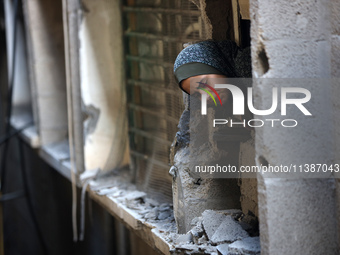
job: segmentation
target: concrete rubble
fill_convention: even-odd
[[[260,254],[261,249],[260,248],[260,244],[259,237],[247,237],[249,238],[245,238],[239,241],[237,241],[229,245],[229,250],[228,248],[229,254],[254,254]]]
[[[244,215],[241,211],[236,209],[226,210],[205,210],[200,217],[195,217],[190,223],[191,228],[186,234],[178,234],[175,219],[173,213],[173,204],[161,203],[151,198],[146,193],[136,190],[135,185],[120,181],[113,182],[111,178],[104,180],[95,180],[90,182],[90,188],[96,192],[99,196],[106,196],[116,200],[128,209],[129,213],[140,223],[150,227],[169,248],[169,254],[211,254],[215,255],[222,254],[259,254],[260,248],[257,227],[257,223],[252,215]],[[155,244],[156,247],[160,244]]]
[[[232,241],[240,240],[249,236],[247,232],[244,230],[242,228],[231,216],[226,216],[226,217],[221,224],[216,230],[214,234],[211,238],[211,241],[216,244],[220,243],[229,242],[234,242]]]
[[[225,244],[218,245],[217,248],[218,254],[225,255],[227,255],[229,252],[229,244],[225,243]]]

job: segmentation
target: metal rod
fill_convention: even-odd
[[[133,104],[134,103],[128,103],[128,107],[131,109],[136,111],[140,111],[144,113],[156,116],[159,118],[164,119],[168,121],[175,122],[173,123],[178,124],[178,119],[171,116],[166,115],[158,111],[151,110],[141,106]]]
[[[134,151],[130,150],[130,152],[132,155],[145,160],[152,161],[153,164],[154,162],[154,164],[165,168],[168,169],[170,168],[170,166],[161,161],[154,159],[151,158],[147,155]]]
[[[201,11],[197,10],[179,9],[168,9],[162,8],[142,7],[137,7],[123,6],[123,11],[126,12],[139,12],[146,13],[165,14],[178,14],[194,16],[201,16]]]
[[[192,42],[198,41],[198,39],[191,38],[185,37],[179,37],[181,36],[176,37],[165,35],[158,35],[146,33],[136,32],[129,31],[125,31],[124,34],[125,36],[132,37],[136,37],[145,39],[158,40],[159,40],[167,42],[175,42],[183,44],[183,43]]]
[[[129,60],[135,61],[148,64],[155,65],[159,65],[166,68],[173,68],[173,63],[167,62],[165,62],[160,59],[153,59],[147,58],[136,56],[127,55],[126,58]]]
[[[160,86],[160,83],[151,82],[153,83],[151,83],[142,81],[138,81],[131,79],[130,78],[127,82],[129,86],[130,85],[138,86],[146,90],[153,91],[157,90],[157,92],[165,93],[170,94],[176,96],[181,96],[181,93],[176,86],[176,90],[170,89],[163,86]],[[161,83],[164,84],[164,82]]]
[[[130,127],[128,131],[136,134],[147,138],[155,141],[159,142],[168,146],[171,146],[171,142],[159,137],[154,136],[154,135],[136,128]]]

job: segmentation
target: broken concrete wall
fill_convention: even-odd
[[[66,92],[65,61],[62,10],[62,1],[57,1],[23,0],[29,52],[30,78],[32,90],[32,100],[36,124],[41,138],[41,142],[43,145],[60,141],[67,138],[67,115]]]
[[[331,21],[330,8],[330,1],[286,1],[252,0],[251,5],[253,75],[258,78],[309,78],[329,77],[331,72],[330,49],[330,25]],[[334,179],[286,179],[264,178],[260,174],[258,178],[260,232],[261,236],[261,254],[337,254],[337,242],[335,190]],[[308,136],[316,142],[311,147],[308,139],[304,139],[304,135],[298,135],[293,132],[287,133],[282,129],[276,129],[264,128],[256,130],[256,157],[259,162],[274,165],[280,162],[298,164],[310,160],[333,163],[334,142],[331,109],[331,85],[326,83],[322,85],[311,85],[314,92],[319,94],[321,90],[326,94],[322,106],[329,109],[328,114],[322,114],[319,105],[311,103],[309,109],[318,121],[313,123],[308,129]],[[270,79],[265,82],[254,84],[254,88],[257,92],[254,100],[259,106],[271,101],[269,88],[277,85],[273,84]],[[327,214],[327,219],[321,216]]]
[[[210,29],[211,38],[218,40],[234,40],[235,33],[234,32],[235,27],[233,23],[233,14],[232,1],[217,1],[205,1],[201,5],[205,7],[203,17],[206,16],[206,22],[210,25]],[[254,215],[258,216],[257,203],[257,182],[256,178],[248,179],[240,179],[239,183],[241,192],[241,203],[242,211],[246,214],[249,212]],[[240,144],[239,165],[242,166],[250,166],[255,165],[255,153],[254,136],[249,140]],[[249,7],[249,3],[242,1],[243,9]]]
[[[102,1],[82,1],[82,16],[79,27],[80,53],[80,68],[81,96],[85,118],[84,125],[84,135],[85,143],[84,147],[85,163],[85,169],[91,169],[100,168],[105,171],[111,170],[128,163],[128,150],[127,119],[125,87],[125,75],[123,53],[121,6],[119,1]]]
[[[235,40],[235,35],[234,31],[235,27],[233,23],[233,12],[232,1],[224,1],[217,0],[213,1],[204,1],[200,4],[204,7],[203,17],[206,17],[205,21],[209,24],[209,34],[211,34],[211,38],[215,40]],[[258,216],[257,203],[257,182],[256,178],[248,179],[240,179],[239,182],[241,193],[241,198],[240,198],[242,210],[244,214],[250,213]],[[239,159],[239,166],[250,166],[255,165],[255,154],[254,135],[251,139],[240,144]],[[249,3],[245,1],[242,1],[243,10],[249,7]]]
[[[258,215],[257,202],[257,182],[256,178],[252,179],[234,180],[221,180],[214,179],[201,181],[197,184],[197,179],[191,177],[187,170],[188,165],[187,158],[189,154],[189,150],[186,146],[185,136],[188,136],[189,115],[188,104],[187,109],[183,114],[179,126],[179,134],[175,143],[179,144],[175,147],[176,153],[174,157],[174,165],[170,171],[173,176],[173,195],[175,216],[179,233],[185,233],[190,227],[191,220],[195,217],[199,216],[205,209],[213,209],[218,210],[242,207],[244,213]],[[197,5],[201,6],[202,16],[206,24],[208,38],[217,40],[234,39],[234,31],[232,9],[232,1],[218,1],[197,1]],[[255,159],[254,138],[252,138],[239,146],[234,146],[234,153],[239,153],[239,165],[255,165]],[[240,188],[235,185],[238,181]],[[188,103],[187,95],[185,102]]]
[[[192,221],[195,217],[199,217],[206,209],[218,210],[231,209],[240,209],[240,193],[236,179],[202,178],[194,176],[190,173],[190,151],[189,147],[190,139],[190,135],[189,124],[191,123],[190,118],[189,96],[185,95],[185,100],[186,108],[181,117],[179,124],[179,131],[173,144],[172,149],[171,161],[172,166],[169,173],[173,176],[173,201],[174,211],[178,232],[182,234],[190,230]],[[238,149],[230,153],[237,158]],[[208,159],[205,159],[208,165]]]

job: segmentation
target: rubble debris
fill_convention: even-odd
[[[217,244],[226,242],[230,243],[236,241],[236,240],[240,240],[246,237],[249,237],[248,233],[229,215],[224,217],[225,218],[218,228],[216,230],[212,237],[210,239],[212,243]]]
[[[116,187],[111,187],[109,188],[105,188],[98,191],[96,192],[100,195],[107,195],[115,192],[119,189]]]
[[[157,217],[158,220],[164,220],[170,217],[171,217],[172,213],[170,210],[169,211],[165,211],[159,212],[158,216]]]
[[[230,209],[226,210],[216,211],[217,213],[221,213],[225,215],[230,215],[233,219],[238,220],[242,217],[243,213],[241,210],[237,209]]]
[[[245,238],[239,241],[237,241],[229,245],[228,251],[230,255],[255,255],[259,255],[261,251],[259,237],[247,237],[249,238]]]
[[[212,210],[207,210],[202,213],[203,218],[203,226],[209,240],[212,238],[217,229],[226,217],[225,215]]]
[[[245,222],[241,221],[239,223],[243,229],[249,233],[249,231],[253,230],[252,229],[252,226]]]
[[[204,234],[202,237],[198,239],[197,243],[198,245],[207,244],[208,242],[208,240],[206,236]]]
[[[229,254],[228,250],[229,248],[229,244],[221,244],[217,246],[217,250],[219,255],[227,255]]]
[[[248,214],[242,216],[239,220],[240,225],[242,226],[244,230],[246,230],[249,234],[251,236],[258,236],[259,234],[259,224],[258,220],[256,216],[250,212],[248,212]]]
[[[206,246],[208,245],[203,246],[199,246],[191,244],[186,244],[184,245],[177,245],[174,249],[170,250],[170,253],[174,255],[208,255],[206,254],[213,255],[218,255],[217,251],[215,246]]]
[[[209,240],[214,244],[218,244],[226,242],[230,243],[232,242],[249,236],[248,234],[234,218],[238,218],[240,214],[237,210],[233,211],[219,211],[207,210],[203,212],[203,227],[206,233]],[[233,215],[234,217],[230,216]],[[230,215],[225,215],[228,214]]]
[[[189,231],[185,234],[178,234],[173,213],[173,205],[168,203],[161,203],[148,197],[146,193],[137,190],[132,185],[117,181],[108,183],[107,179],[90,181],[90,186],[94,188],[97,194],[111,198],[120,203],[124,207],[128,209],[130,214],[143,224],[150,226],[154,229],[171,248],[170,253],[178,255],[197,255],[201,254],[222,255],[226,254],[230,255],[235,254],[259,254],[260,250],[259,237],[248,237],[258,234],[256,231],[258,222],[256,217],[250,214],[244,215],[239,209],[233,209],[216,211],[212,210],[206,210],[200,215],[192,219],[189,225]]]
[[[202,224],[202,222],[200,221],[198,222],[197,222],[195,226],[189,231],[193,237],[193,238],[196,244],[197,243],[204,241],[202,240],[207,240],[205,236],[204,235],[204,230]]]
[[[189,234],[183,234],[179,235],[176,241],[176,244],[185,243],[185,244],[192,243],[193,243],[193,237],[191,233],[187,233]]]
[[[144,215],[144,218],[147,219],[152,220],[156,220],[158,215],[158,210],[157,208],[153,208],[153,209],[149,211],[149,212]]]
[[[190,223],[192,227],[196,226],[198,222],[201,222],[202,221],[202,217],[194,217],[191,222],[192,223]]]
[[[145,192],[138,191],[135,191],[131,192],[125,195],[125,200],[133,200],[141,198],[145,198],[146,194]]]

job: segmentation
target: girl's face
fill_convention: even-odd
[[[204,93],[203,90],[197,88],[199,85],[199,83],[205,83],[211,86],[214,86],[213,81],[217,78],[227,78],[226,76],[217,74],[207,74],[203,75],[193,76],[182,81],[180,85],[181,85],[182,89],[188,93],[188,94],[199,93]],[[226,102],[228,98],[229,93],[228,90],[224,89],[216,89],[216,90],[220,96],[222,103]],[[190,84],[195,84],[195,86],[190,86]],[[212,100],[209,96],[208,101]]]

